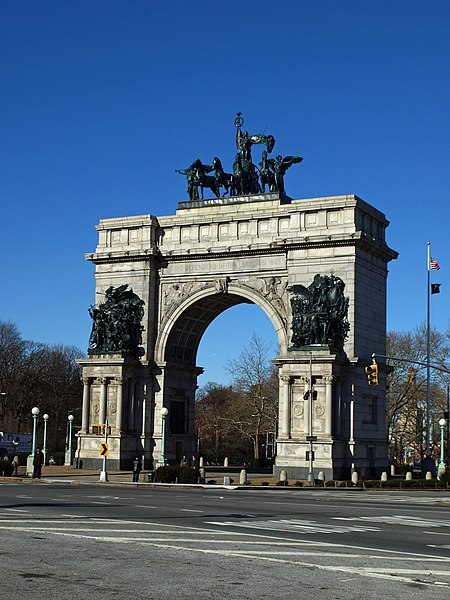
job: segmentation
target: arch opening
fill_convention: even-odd
[[[250,300],[234,294],[217,294],[202,298],[189,306],[186,309],[176,321],[169,334],[165,350],[164,358],[166,362],[176,362],[185,365],[191,365],[195,364],[197,352],[201,339],[206,330],[213,321],[223,312],[232,307],[244,303],[255,304]]]

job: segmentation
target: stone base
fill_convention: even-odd
[[[193,201],[178,202],[178,209],[184,209],[199,208],[207,206],[229,205],[240,204],[246,204],[255,202],[278,201],[282,204],[289,204],[292,202],[292,198],[284,194],[269,192],[271,193],[265,193],[250,195],[246,195],[227,197],[212,198]]]
[[[27,457],[26,470],[26,474],[27,476],[31,476],[33,472],[33,455],[28,455]]]
[[[149,438],[145,440],[140,439],[138,436],[125,434],[111,434],[107,440],[108,447],[107,470],[131,470],[133,461],[136,456],[143,457],[143,467],[146,469],[153,468],[150,449],[152,445]],[[80,432],[78,434],[78,448],[75,460],[78,468],[97,469],[102,469],[103,462],[103,458],[100,454],[100,446],[105,440],[104,436],[99,435],[85,434]]]

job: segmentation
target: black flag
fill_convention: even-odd
[[[431,286],[431,294],[439,294],[440,292],[440,288],[441,284],[436,283],[432,283]]]

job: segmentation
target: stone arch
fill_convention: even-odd
[[[213,287],[204,288],[191,294],[174,310],[163,324],[156,342],[155,353],[156,364],[169,361],[192,365],[195,360],[199,344],[205,331],[215,318],[227,309],[242,303],[254,304],[263,310],[272,323],[276,332],[281,354],[286,353],[288,345],[288,337],[285,323],[270,301],[257,291],[249,287],[229,283],[226,292],[219,292]]]
[[[175,215],[161,216],[145,215],[104,219],[98,224],[99,242],[95,251],[86,257],[96,265],[96,293],[103,294],[108,287],[128,284],[145,304],[142,358],[113,353],[91,354],[80,362],[83,368],[83,422],[79,437],[79,455],[88,469],[101,467],[98,451],[97,412],[91,409],[98,404],[111,426],[109,464],[119,468],[129,468],[138,448],[142,449],[147,466],[178,460],[180,443],[186,452],[197,451],[194,419],[196,380],[203,370],[195,364],[199,343],[211,322],[228,308],[241,303],[254,303],[267,314],[277,333],[281,353],[275,360],[280,377],[276,472],[287,470],[289,478],[312,477],[312,465],[306,457],[306,450],[327,477],[349,477],[352,468],[367,474],[374,465],[367,455],[372,451],[379,472],[385,470],[386,440],[382,415],[385,409],[384,372],[381,368],[380,387],[369,390],[365,370],[373,352],[384,355],[386,335],[385,320],[387,263],[398,255],[385,244],[386,218],[381,212],[354,195],[296,199],[271,194],[243,197],[221,198],[179,204]],[[308,287],[315,275],[331,274],[344,280],[350,301],[349,321],[350,333],[344,354],[325,344],[295,347],[290,339],[293,314],[290,289],[296,286]],[[162,407],[170,409],[166,431],[160,411]],[[377,424],[364,420],[376,406]],[[164,454],[163,429],[168,436]]]

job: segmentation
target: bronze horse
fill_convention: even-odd
[[[230,197],[234,195],[237,195],[237,191],[235,187],[234,177],[232,174],[224,172],[221,161],[218,157],[214,157],[212,165],[212,168],[215,172],[215,182],[218,189],[224,187],[226,191],[225,191],[224,195],[228,193]]]
[[[208,188],[214,193],[217,198],[220,197],[220,193],[219,188],[216,181],[215,175],[207,175],[213,170],[213,166],[208,165],[204,165],[198,158],[191,166],[195,169],[197,177],[199,187],[201,188],[201,199],[204,199],[204,188]]]

